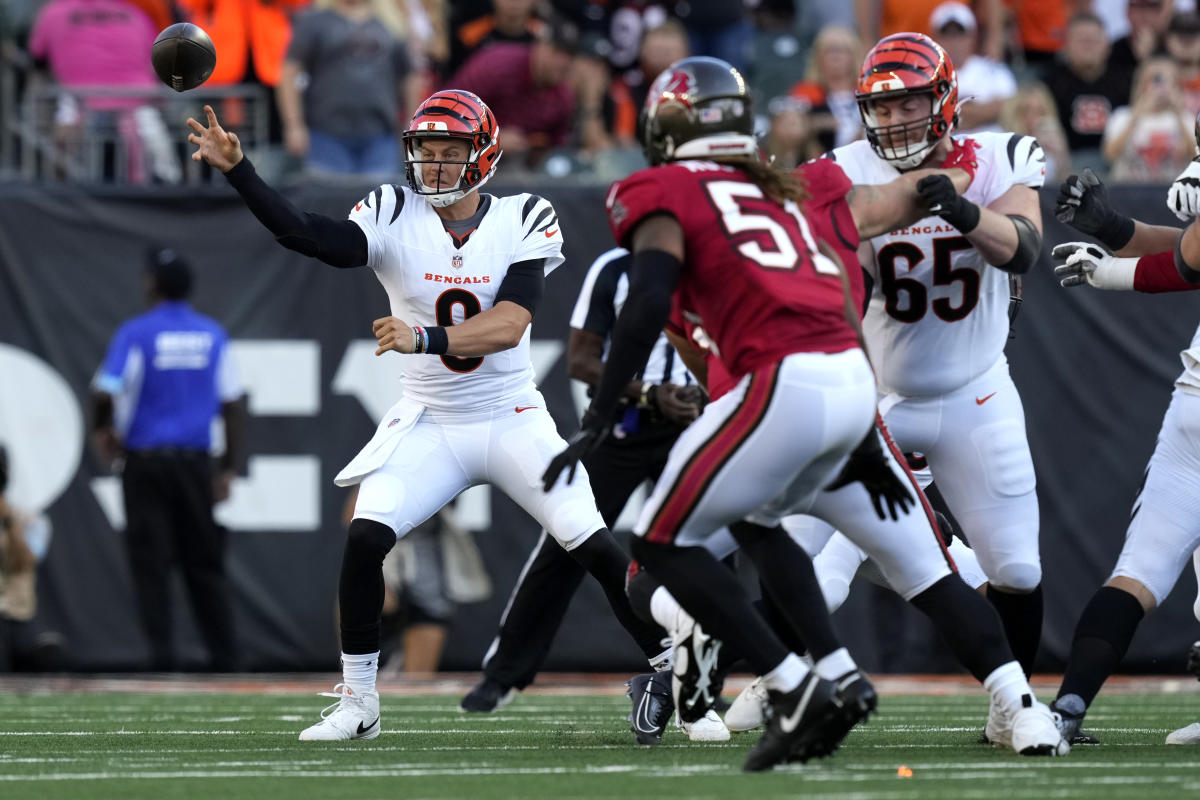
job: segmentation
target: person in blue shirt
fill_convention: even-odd
[[[227,498],[241,446],[244,415],[241,402],[243,392],[233,367],[227,334],[217,322],[196,312],[188,303],[193,276],[186,262],[171,248],[151,248],[145,285],[152,309],[125,322],[115,333],[93,385],[93,443],[100,457],[111,465],[121,465],[126,522],[126,545],[141,622],[151,646],[153,669],[162,671],[178,667],[172,646],[169,594],[171,571],[176,564],[181,569],[198,627],[210,653],[209,669],[231,672],[236,666],[230,591],[224,569],[225,531],[213,519],[213,503]],[[215,475],[211,463],[211,424],[219,412],[225,421],[226,447]]]

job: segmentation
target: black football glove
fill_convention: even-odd
[[[1085,168],[1081,175],[1072,174],[1061,184],[1055,207],[1055,215],[1057,219],[1083,233],[1097,238],[1112,250],[1118,250],[1128,243],[1134,232],[1134,220],[1119,213],[1112,207],[1106,186],[1090,168]]]
[[[1200,641],[1193,643],[1188,652],[1187,669],[1200,680]]]
[[[550,492],[562,471],[569,468],[567,479],[568,484],[572,482],[579,461],[596,450],[611,431],[612,425],[598,416],[589,408],[582,418],[580,430],[569,440],[567,448],[554,457],[542,476],[544,491]]]
[[[912,493],[893,471],[882,449],[877,431],[874,424],[865,438],[855,449],[840,474],[826,487],[826,491],[833,491],[854,482],[861,482],[870,495],[877,515],[882,520],[887,520],[889,516],[896,521],[901,513],[907,514],[910,505],[915,503]],[[883,508],[886,501],[887,511]]]
[[[949,177],[943,174],[926,176],[918,182],[916,188],[922,203],[930,213],[940,216],[964,234],[970,233],[979,225],[980,209],[976,204],[959,195]]]

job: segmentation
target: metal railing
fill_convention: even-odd
[[[272,93],[260,85],[204,87],[178,94],[165,87],[69,89],[37,79],[26,54],[11,48],[0,63],[0,176],[38,181],[66,181],[92,183],[196,184],[210,181],[213,171],[191,160],[192,146],[187,143],[187,117],[203,120],[203,105],[212,104],[226,129],[235,130],[247,151],[268,146]]]

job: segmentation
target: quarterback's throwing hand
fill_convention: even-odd
[[[1167,206],[1180,220],[1188,222],[1192,219],[1200,216],[1200,163],[1193,159],[1175,180],[1168,191]]]
[[[1071,287],[1087,284],[1099,289],[1129,290],[1133,289],[1134,277],[1138,258],[1117,258],[1099,245],[1085,242],[1072,242],[1058,245],[1052,251],[1052,257],[1058,265],[1054,271],[1062,287]]]
[[[566,482],[570,484],[573,480],[578,463],[583,458],[595,451],[607,436],[612,426],[604,423],[589,409],[585,412],[579,431],[570,439],[567,448],[553,458],[542,476],[544,491],[550,492],[564,469],[569,469]]]
[[[214,111],[210,105],[204,105],[208,127],[189,117],[186,123],[192,131],[188,136],[188,141],[198,147],[192,155],[194,161],[203,161],[222,172],[227,172],[243,159],[243,155],[239,139],[235,133],[225,131],[220,125]]]
[[[373,332],[377,340],[378,348],[374,355],[379,356],[391,350],[404,354],[410,354],[415,352],[416,340],[413,329],[400,319],[391,316],[374,320],[373,325]]]

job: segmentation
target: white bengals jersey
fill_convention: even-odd
[[[938,216],[927,217],[911,226],[872,238],[873,263],[866,265],[875,281],[863,327],[882,390],[915,397],[939,396],[963,386],[983,374],[1001,358],[1008,335],[1009,282],[1007,273],[989,266],[958,230]],[[979,143],[977,175],[963,196],[981,206],[987,206],[1018,183],[1036,189],[1044,185],[1045,153],[1032,137],[1006,133],[980,132],[967,136]],[[855,184],[886,184],[900,175],[899,171],[875,154],[864,139],[834,150],[832,156]]]
[[[493,307],[500,286],[511,264],[544,258],[546,276],[562,263],[562,236],[556,213],[547,200],[527,193],[509,197],[491,197],[491,206],[461,246],[457,246],[431,206],[405,186],[381,185],[354,207],[349,216],[365,233],[368,243],[368,263],[388,294],[392,315],[413,326],[451,326]],[[501,407],[536,390],[530,355],[530,332],[527,328],[518,347],[477,358],[430,355],[388,356],[402,358],[403,394],[433,411],[468,412]]]
[[[1184,391],[1194,395],[1200,395],[1200,327],[1198,327],[1188,349],[1182,352],[1181,356],[1184,366],[1184,371],[1177,380],[1175,385]]]

